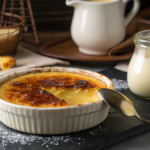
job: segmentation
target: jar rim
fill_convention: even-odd
[[[149,43],[150,45],[150,34],[150,30],[145,30],[141,31],[137,33],[136,34],[134,38],[134,41],[136,45],[137,43],[138,42],[145,43]],[[148,37],[149,39],[147,39],[147,35]],[[149,36],[148,36],[148,35],[149,35]]]

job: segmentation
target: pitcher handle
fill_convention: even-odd
[[[137,13],[139,11],[140,7],[140,1],[138,0],[134,0],[134,5],[132,9],[127,15],[125,19],[125,26],[127,26]],[[124,6],[124,8],[129,0],[123,0]]]

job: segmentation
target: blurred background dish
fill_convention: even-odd
[[[17,14],[23,18],[24,20],[24,24],[21,30],[20,40],[33,44],[39,46],[40,44],[39,38],[37,32],[35,23],[33,13],[31,4],[30,0],[3,0],[2,10],[2,14],[3,13],[7,12],[13,14]],[[27,38],[29,37],[31,36],[34,38],[32,39]]]
[[[100,63],[103,64],[109,64],[113,63],[116,64],[117,62],[126,60],[130,59],[132,55],[132,51],[129,51],[120,55],[116,56],[115,55],[109,56],[108,55],[104,56],[100,56],[86,55],[82,53],[80,53],[77,46],[71,38],[71,36],[66,36],[68,37],[59,38],[59,39],[48,42],[40,46],[38,52],[43,55],[57,58],[70,61],[70,62],[75,63],[80,63],[80,66],[82,62],[84,64],[88,63],[93,64],[95,65]],[[132,44],[127,47],[128,48],[132,48]]]
[[[138,0],[134,0],[134,4],[133,7],[126,17],[124,17],[124,13],[127,3],[130,0],[125,1],[115,0],[108,1],[104,0],[98,1],[86,0],[82,1],[72,0],[66,0],[66,5],[74,7],[74,14],[72,19],[71,28],[71,35],[73,40],[78,46],[78,48],[80,52],[88,55],[107,55],[110,49],[116,46],[121,43],[124,39],[126,35],[125,27],[130,23],[139,10],[140,6],[140,1]]]
[[[6,55],[13,55],[15,53],[18,43],[19,35],[21,26],[22,26],[24,22],[23,18],[17,15],[15,15],[7,13],[0,13],[0,54],[1,56]]]

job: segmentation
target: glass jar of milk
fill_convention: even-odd
[[[128,84],[130,89],[134,94],[143,98],[148,99],[150,100],[150,30],[147,30],[140,32],[135,35],[134,41],[136,46],[134,52],[134,53],[131,59],[128,70]]]

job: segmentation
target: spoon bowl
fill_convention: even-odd
[[[107,89],[103,89],[103,88],[99,90],[98,91],[98,96],[107,103],[114,108],[120,112],[127,116],[135,116],[141,120],[146,122],[150,123],[150,120],[145,119],[140,117],[135,108],[133,104],[126,96],[119,92],[113,90]]]

